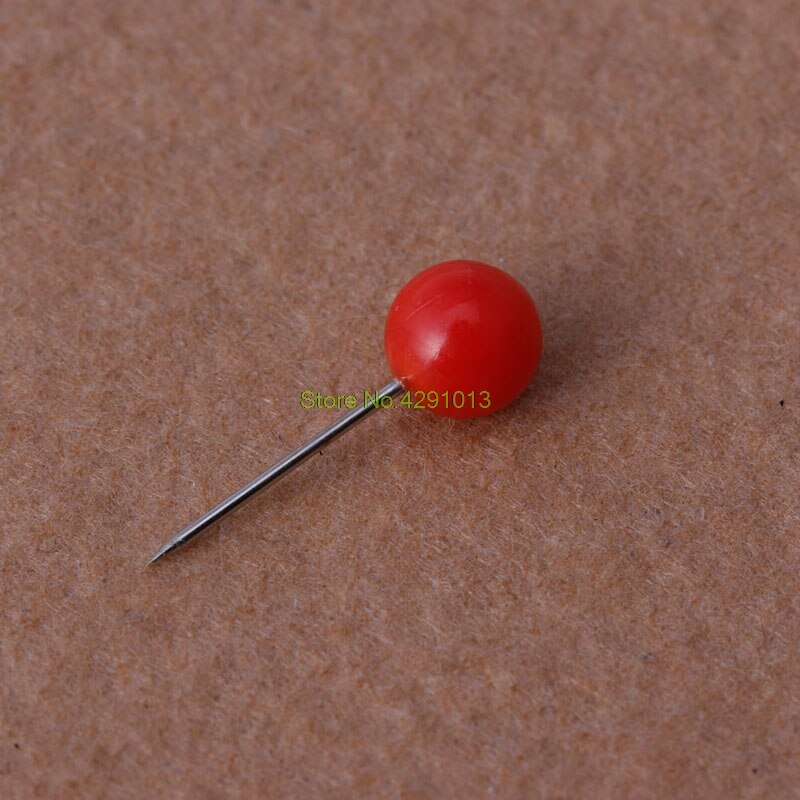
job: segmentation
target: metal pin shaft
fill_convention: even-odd
[[[340,436],[380,407],[380,403],[383,398],[396,396],[401,390],[403,385],[398,381],[393,380],[386,385],[370,400],[350,411],[299,447],[291,452],[263,473],[219,504],[180,531],[162,545],[148,563],[153,563],[190,540],[200,533],[221,520],[265,489],[286,475],[322,448]]]

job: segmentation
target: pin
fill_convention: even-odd
[[[402,288],[388,312],[384,335],[385,351],[394,379],[373,394],[367,393],[357,406],[168,540],[149,561],[153,563],[209,528],[273,484],[379,408],[399,404],[409,408],[425,408],[441,416],[463,419],[488,415],[508,405],[526,388],[536,370],[542,351],[542,331],[535,304],[523,286],[506,272],[482,262],[458,260],[437,264],[421,272]]]

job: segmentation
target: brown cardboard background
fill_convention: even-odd
[[[800,10],[796,2],[328,2],[7,2],[0,9],[0,795],[6,798],[439,797],[795,797],[800,776],[798,626],[798,313],[800,309]],[[546,335],[541,373],[519,403],[485,422],[459,423],[398,411],[376,417],[195,547],[149,571],[142,562],[163,539],[332,418],[298,408],[299,390],[361,391],[387,379],[381,344],[383,314],[402,283],[426,264],[461,256],[496,262],[524,281],[538,301]]]

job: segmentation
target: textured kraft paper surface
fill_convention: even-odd
[[[0,798],[30,798],[787,798],[800,796],[799,534],[800,346],[800,8],[795,1],[535,2],[48,2],[4,0],[0,19]],[[458,256],[489,261],[517,276],[537,299],[546,338],[539,374],[521,399],[494,417],[458,423],[407,410],[381,411],[197,544],[149,569],[144,562],[163,540],[332,420],[336,412],[300,408],[301,390],[357,394],[389,380],[382,348],[383,318],[398,288],[426,265]]]

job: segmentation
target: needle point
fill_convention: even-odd
[[[146,566],[150,566],[165,556],[177,547],[179,543],[171,539],[163,544],[155,554],[151,557]]]

